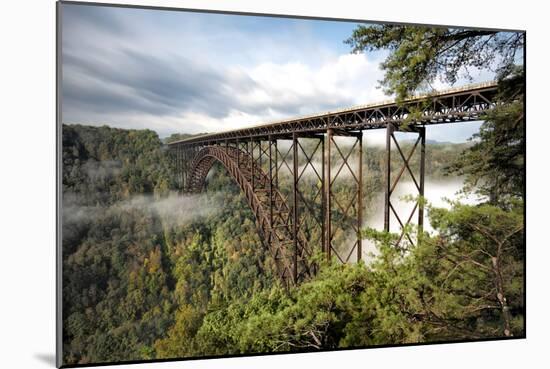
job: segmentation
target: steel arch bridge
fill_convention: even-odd
[[[317,272],[312,256],[318,250],[328,258],[346,263],[362,259],[362,242],[359,231],[363,225],[363,130],[386,129],[384,229],[390,231],[390,221],[396,221],[401,230],[396,247],[405,239],[414,244],[414,237],[408,229],[416,213],[418,229],[422,233],[424,214],[423,196],[424,188],[426,125],[443,124],[478,120],[497,105],[497,86],[494,81],[410,98],[400,103],[388,101],[218,133],[202,135],[169,144],[179,185],[183,192],[201,192],[205,186],[206,176],[216,161],[221,163],[240,188],[254,214],[260,238],[275,261],[278,275],[286,285],[297,284]],[[410,214],[400,215],[392,203],[392,194],[405,171],[409,173],[419,196]],[[408,132],[416,137],[408,152],[404,152],[395,135],[399,131]],[[403,165],[392,176],[391,155],[394,146]],[[415,153],[420,159],[419,169],[415,174],[409,162]]]

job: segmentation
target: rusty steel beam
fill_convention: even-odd
[[[326,141],[326,137],[324,134],[321,139],[321,194],[321,243],[320,247],[322,252],[324,252],[326,243],[327,235],[327,213],[326,184],[326,176],[325,172],[326,168],[326,158],[325,151]]]
[[[293,194],[292,198],[293,202],[292,209],[293,207],[293,215],[292,219],[293,231],[293,279],[296,284],[298,277],[298,256],[299,252],[298,247],[298,139],[296,133],[294,133],[292,142],[293,156],[293,168],[292,172],[293,178],[293,189],[292,187]]]
[[[391,139],[395,126],[391,123],[386,126],[386,156],[385,179],[385,195],[384,218],[384,230],[389,233],[390,227],[390,203],[391,181]]]
[[[421,237],[423,233],[424,223],[424,193],[425,171],[425,166],[426,144],[426,134],[425,127],[420,127],[418,128],[421,139],[420,165],[420,183],[419,194],[421,203],[419,207],[418,216],[418,237]]]
[[[251,180],[252,190],[254,191],[256,183],[255,176],[255,165],[252,164],[255,162],[254,154],[255,150],[254,149],[254,141],[250,140],[252,141],[247,142],[250,147],[249,155],[250,157],[250,162],[249,162],[251,174]]]
[[[269,137],[268,142],[269,152],[268,157],[269,169],[268,173],[269,177],[269,203],[270,219],[269,223],[271,228],[273,229],[274,223],[273,221],[274,217],[274,205],[273,203],[274,199],[273,195],[274,183],[273,178],[274,174],[273,167],[273,162],[275,158],[273,156],[273,145],[276,145],[276,141],[273,141],[272,137]]]
[[[358,188],[358,207],[357,226],[358,232],[357,259],[358,263],[362,258],[362,238],[361,231],[363,219],[363,171],[363,133],[361,130],[358,138],[359,142],[359,146],[358,175],[359,179]]]
[[[328,261],[332,260],[331,259],[332,230],[331,225],[332,221],[331,212],[331,176],[331,149],[333,137],[333,130],[329,128],[327,132],[324,156],[325,166],[324,184],[325,196],[325,241],[324,250]]]

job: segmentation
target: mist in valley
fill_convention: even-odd
[[[429,207],[445,208],[448,209],[452,206],[452,203],[457,201],[463,204],[474,205],[484,200],[475,194],[466,194],[462,192],[464,182],[463,178],[455,177],[450,177],[447,179],[439,179],[437,180],[426,178],[424,190],[424,198],[426,202],[424,216],[424,231],[433,234],[436,232],[432,227],[429,220]],[[418,193],[416,186],[413,181],[407,181],[398,183],[391,197],[391,201],[394,208],[401,219],[401,221],[405,223],[414,208],[415,202],[410,200],[410,196],[415,197]],[[384,192],[377,192],[370,203],[364,207],[365,220],[363,226],[380,231],[384,229]],[[367,261],[372,260],[373,256],[378,254],[378,251],[372,240],[367,239],[363,239],[362,243],[363,247],[363,259]],[[395,233],[400,233],[401,229],[400,225],[394,214],[390,211],[390,232]],[[418,221],[418,209],[416,209],[410,223],[416,225]]]

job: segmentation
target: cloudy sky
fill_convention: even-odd
[[[388,99],[377,86],[382,74],[378,67],[385,53],[350,54],[350,47],[342,42],[350,36],[357,23],[309,20],[105,7],[64,4],[62,18],[62,122],[155,130],[162,137],[175,133],[199,133],[233,129],[274,120]],[[478,129],[479,123],[466,123],[453,126],[430,127],[429,138],[444,141],[463,141]],[[478,80],[491,79],[486,75],[473,76]]]

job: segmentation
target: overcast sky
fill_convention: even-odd
[[[199,133],[233,129],[274,120],[388,99],[377,86],[382,74],[378,64],[384,59],[385,53],[350,54],[350,47],[342,42],[351,35],[356,23],[168,11],[63,4],[62,25],[62,122],[154,130],[162,137],[175,133]],[[453,126],[430,127],[429,138],[444,141],[462,142],[478,129],[479,123],[466,123]],[[486,74],[473,76],[479,81],[492,78]]]

